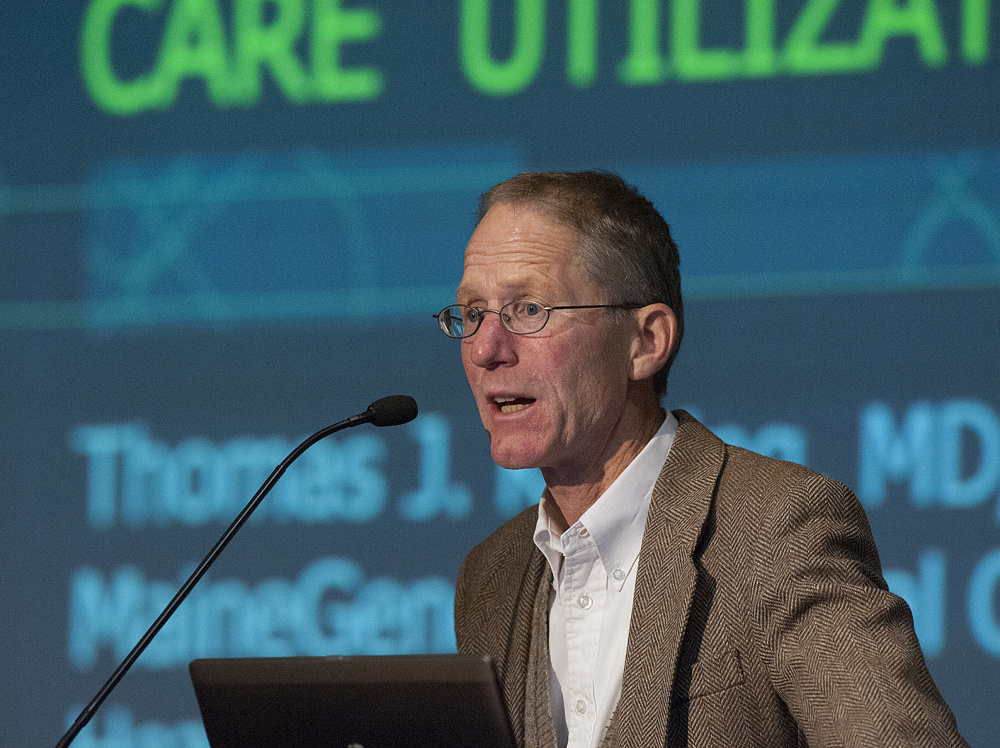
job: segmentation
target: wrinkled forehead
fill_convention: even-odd
[[[505,261],[523,263],[550,262],[568,265],[576,263],[581,236],[575,227],[549,212],[533,204],[503,202],[493,206],[478,223],[466,247],[465,258],[466,263],[495,258]]]
[[[484,286],[495,288],[501,287],[508,291],[528,290],[539,284],[550,286],[554,285],[574,287],[585,283],[585,277],[580,271],[577,255],[578,233],[574,228],[542,212],[523,206],[503,203],[495,206],[483,217],[472,236],[465,252],[462,284],[459,288],[459,295],[481,293]]]

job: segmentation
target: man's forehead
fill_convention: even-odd
[[[573,243],[578,235],[578,229],[571,223],[545,207],[526,203],[514,203],[504,202],[492,206],[479,222],[474,230],[472,239],[476,239],[478,235],[488,234],[493,239],[503,238],[509,241],[516,241],[529,238],[539,233],[556,235],[566,242]]]
[[[504,296],[514,296],[538,290],[539,280],[538,275],[529,275],[516,266],[508,266],[492,277],[482,277],[467,272],[464,276],[456,291],[456,299],[461,300],[465,298],[476,297],[485,295],[491,291],[495,292],[499,290]]]
[[[462,279],[456,293],[459,298],[481,297],[495,295],[512,298],[520,295],[544,293],[559,293],[586,284],[586,277],[580,270],[571,246],[562,251],[549,251],[549,248],[541,249],[478,251],[467,253]]]
[[[527,276],[540,269],[546,270],[575,264],[578,235],[574,228],[544,213],[519,206],[501,204],[491,208],[479,224],[470,239],[464,255],[464,267],[466,271],[482,269],[492,271],[502,268],[513,278],[521,271]]]

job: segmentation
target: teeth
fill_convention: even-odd
[[[511,413],[516,412],[527,407],[531,403],[516,402],[519,398],[512,396],[498,396],[493,398],[494,404],[500,409],[502,413]]]

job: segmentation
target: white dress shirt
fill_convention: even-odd
[[[636,568],[653,487],[670,449],[677,429],[677,420],[668,412],[662,425],[645,447],[579,520],[561,534],[547,512],[550,499],[546,493],[541,502],[533,540],[552,568],[554,590],[549,613],[550,687],[552,713],[558,745],[570,748],[598,748],[620,696],[635,585]]]

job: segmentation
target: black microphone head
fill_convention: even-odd
[[[399,425],[411,421],[417,416],[418,410],[416,402],[412,397],[404,395],[397,395],[380,398],[370,405],[367,412],[373,425],[378,427]]]

